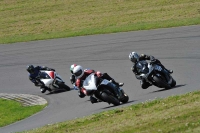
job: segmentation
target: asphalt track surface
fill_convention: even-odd
[[[150,99],[161,98],[173,95],[182,94],[200,89],[200,73],[199,69],[200,65],[200,25],[198,26],[188,26],[184,27],[160,29],[145,31],[141,31],[121,33],[111,34],[97,35],[78,37],[40,41],[36,41],[6,45],[0,45],[0,86],[0,93],[28,94],[32,94],[41,96],[48,100],[49,104],[44,110],[26,119],[2,128],[0,128],[0,133],[16,132],[28,130],[50,124],[86,116],[99,112],[120,107],[143,102]],[[115,107],[106,103],[102,103],[90,104],[89,97],[79,98],[76,90],[51,94],[46,93],[42,94],[39,89],[34,86],[28,79],[28,74],[26,71],[26,65],[30,64],[39,65],[44,65],[50,67],[55,68],[57,72],[66,82],[71,87],[72,87],[69,80],[70,74],[70,65],[74,63],[79,64],[86,68],[91,68],[102,72],[106,72],[118,81],[124,82],[125,84],[123,88],[130,98],[129,103]],[[177,86],[174,88],[169,90],[165,90],[152,86],[145,90],[141,89],[139,82],[131,71],[132,63],[129,61],[128,56],[131,51],[135,51],[139,53],[144,53],[152,55],[159,59],[167,68],[175,70],[172,75],[177,82]]]

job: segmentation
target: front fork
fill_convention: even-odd
[[[169,74],[166,69],[164,69],[162,70],[165,76],[166,80],[168,84],[171,84],[172,80],[171,76]]]
[[[58,82],[64,82],[58,77],[56,77],[53,82],[52,86],[54,86],[56,88],[60,88],[60,85],[59,87]]]
[[[116,85],[112,83],[108,83],[110,84],[106,84],[110,87],[108,88],[112,88],[113,91],[117,97],[118,98],[120,98],[118,99],[122,98],[123,94],[123,90],[119,87]]]

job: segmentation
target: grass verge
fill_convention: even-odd
[[[30,116],[36,113],[37,112],[41,111],[46,105],[29,106],[23,106],[18,102],[11,100],[0,99],[0,127],[2,127],[15,122],[21,120]]]
[[[125,31],[144,30],[159,28],[161,28],[200,24],[200,1],[198,0],[150,0],[105,0],[53,0],[49,1],[43,0],[0,0],[0,43],[10,43],[37,40],[56,38],[62,38],[76,36],[96,34],[119,32]]]
[[[173,96],[163,99],[156,99],[152,101],[148,101],[138,104],[129,106],[96,114],[86,117],[64,122],[46,126],[33,130],[28,131],[25,133],[62,133],[66,132],[73,133],[112,133],[110,132],[119,133],[131,133],[142,132],[155,133],[159,132],[166,133],[172,133],[170,132],[177,133],[183,132],[194,133],[200,133],[200,113],[199,115],[200,109],[200,91],[193,92],[178,96]]]

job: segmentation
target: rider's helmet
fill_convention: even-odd
[[[83,66],[78,65],[74,67],[73,72],[73,73],[76,77],[77,78],[81,78],[83,76],[84,72],[83,68],[81,67]]]
[[[139,56],[136,52],[132,52],[129,54],[129,59],[133,62],[135,63],[139,60]]]
[[[27,71],[31,74],[35,73],[34,72],[34,66],[32,65],[28,65],[27,67]]]
[[[73,70],[75,66],[78,66],[76,64],[72,64],[70,68],[70,71],[73,75]]]

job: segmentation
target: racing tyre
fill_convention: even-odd
[[[103,100],[109,103],[111,103],[116,106],[120,105],[120,101],[112,95],[105,93],[107,92],[102,92],[101,96]]]
[[[176,86],[176,82],[172,77],[172,80],[171,87],[175,87]]]
[[[127,103],[129,99],[129,96],[126,94],[124,94],[124,96],[120,101],[123,103]]]
[[[42,88],[40,89],[41,93],[45,93],[46,91],[46,89]]]
[[[127,103],[129,99],[129,96],[123,91],[125,90],[121,90],[122,95],[123,93],[123,98],[119,100],[123,103]]]
[[[169,85],[168,84],[163,76],[161,75],[160,77],[154,76],[153,79],[156,83],[158,85],[162,87],[162,88],[169,89],[172,87]]]
[[[57,85],[61,88],[65,89],[66,91],[70,91],[70,87],[68,86],[63,82],[58,82]]]

